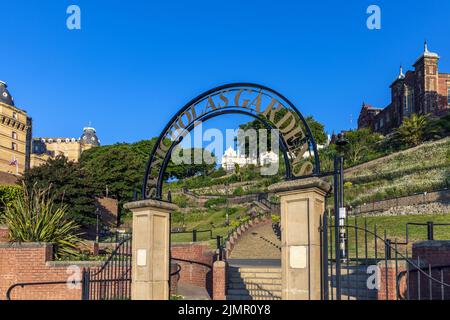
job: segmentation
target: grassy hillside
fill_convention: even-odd
[[[435,142],[427,143],[415,148],[403,151],[375,161],[364,164],[353,169],[345,175],[346,187],[346,201],[353,205],[357,205],[362,203],[407,195],[418,192],[432,191],[450,186],[450,138],[446,138]]]

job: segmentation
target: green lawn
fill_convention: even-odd
[[[430,220],[436,224],[445,223],[450,224],[450,214],[445,215],[389,216],[368,217],[366,218],[362,217],[358,218],[350,217],[348,220],[346,231],[348,239],[348,249],[351,257],[356,257],[357,252],[359,258],[365,258],[366,254],[366,243],[367,245],[367,254],[368,258],[373,258],[377,254],[378,257],[384,257],[385,249],[384,239],[390,239],[394,248],[397,240],[397,246],[398,252],[406,255],[406,249],[411,254],[412,243],[416,241],[427,240],[427,226],[409,226],[409,231],[408,244],[405,246],[406,238],[406,227],[407,223],[426,223]],[[450,240],[450,226],[436,226],[434,228],[434,240]],[[331,230],[330,234],[334,234],[334,230]],[[375,242],[375,233],[378,239]],[[355,250],[358,242],[358,250]],[[366,225],[368,232],[365,232]]]
[[[171,236],[172,242],[191,242],[193,237],[191,231],[195,229],[199,231],[204,230],[212,230],[212,239],[210,232],[197,232],[197,241],[210,241],[212,247],[216,244],[215,240],[216,236],[226,237],[228,233],[234,227],[230,226],[225,226],[227,208],[222,206],[221,207],[217,207],[206,210],[199,210],[193,209],[188,213],[184,213],[184,222],[186,229],[189,233],[173,234]],[[245,206],[233,206],[228,208],[230,222],[237,221],[237,217],[244,217],[246,210]],[[183,226],[183,213],[177,212],[173,214],[172,223],[172,228]]]

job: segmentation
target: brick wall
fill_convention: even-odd
[[[74,273],[67,269],[71,266],[76,266],[81,269],[86,266],[98,266],[97,262],[90,262],[86,263],[80,262],[52,262],[53,250],[52,245],[35,243],[0,243],[0,300],[6,299],[6,292],[10,286],[17,283],[30,282],[46,282],[65,281]],[[28,286],[24,288],[17,287],[12,291],[11,298],[15,300],[77,300],[81,299],[81,287],[70,290],[65,282],[64,284],[36,286]]]
[[[412,251],[412,261],[417,265],[410,268],[413,270],[417,269],[416,266],[420,265],[424,273],[422,273],[419,280],[418,271],[410,271],[410,296],[415,299],[419,299],[419,292],[421,299],[430,299],[430,293],[434,299],[441,299],[442,292],[448,300],[450,296],[450,288],[446,286],[442,288],[440,282],[433,280],[431,282],[431,291],[430,288],[430,279],[429,274],[433,278],[440,281],[442,279],[445,284],[450,284],[450,241],[420,241],[413,244]],[[420,293],[419,290],[419,282],[420,280]],[[431,275],[430,272],[430,266],[431,268]]]
[[[379,286],[377,296],[377,300],[397,300],[397,275],[402,271],[406,270],[406,264],[402,261],[397,261],[397,268],[396,266],[396,262],[391,260],[387,264],[387,269],[385,261],[378,262],[379,274]],[[403,276],[398,285],[398,291],[400,296],[405,296],[406,290],[406,278]]]
[[[9,234],[9,232],[8,227],[0,225],[0,243],[7,242],[8,242]]]
[[[213,274],[212,269],[215,258],[215,253],[211,250],[208,242],[198,242],[194,243],[182,243],[172,244],[171,249],[171,258],[191,261],[193,262],[186,262],[175,260],[174,262],[178,263],[181,267],[179,281],[179,285],[186,284],[202,287],[205,287],[209,294],[212,295],[213,279]]]

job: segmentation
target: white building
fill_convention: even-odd
[[[248,157],[242,154],[238,151],[240,150],[236,151],[230,146],[225,152],[223,156],[222,155],[221,166],[227,171],[231,171],[235,169],[235,164],[237,164],[241,167],[252,164],[254,165],[258,165],[258,160],[256,156],[252,155]],[[263,166],[264,165],[268,165],[272,163],[275,163],[279,161],[279,157],[276,153],[271,151],[269,152],[265,151],[260,154],[259,165]]]

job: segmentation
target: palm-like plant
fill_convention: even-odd
[[[78,255],[78,248],[82,241],[78,232],[79,226],[73,221],[67,220],[66,207],[62,204],[56,205],[54,197],[50,192],[50,188],[44,189],[39,189],[35,186],[29,189],[24,185],[23,191],[23,195],[18,197],[11,204],[11,206],[6,208],[4,214],[0,216],[0,222],[8,226],[9,230],[9,237],[11,242],[35,242],[50,243],[55,246],[55,254],[56,258]]]
[[[427,117],[422,115],[413,114],[409,117],[403,119],[403,123],[396,130],[396,132],[402,142],[408,145],[416,146],[423,142],[426,134],[426,129],[428,125],[428,121],[429,121]]]

